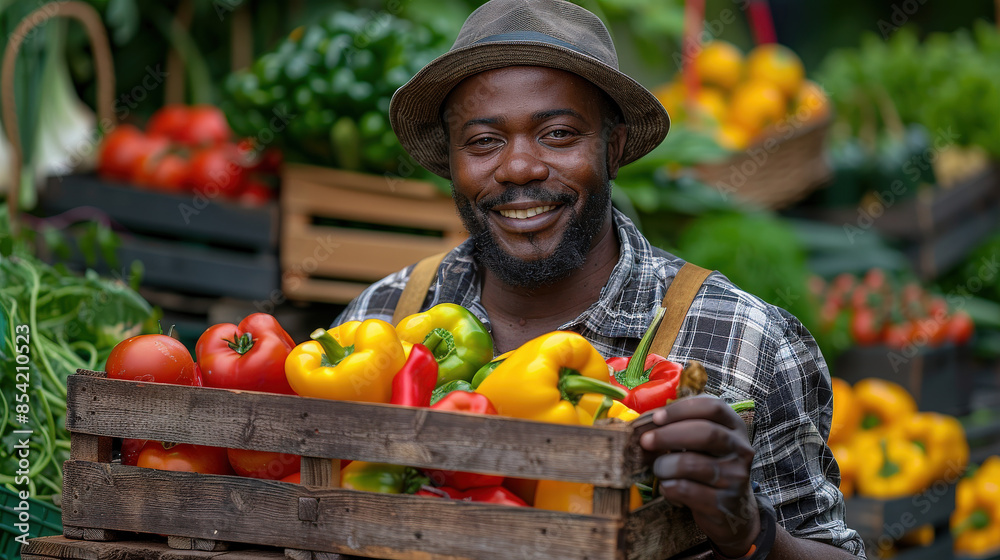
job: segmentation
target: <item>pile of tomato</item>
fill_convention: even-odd
[[[126,339],[114,347],[107,360],[105,369],[109,378],[194,386],[200,386],[294,394],[285,376],[284,362],[295,343],[273,316],[257,312],[247,317],[238,325],[224,323],[212,326],[203,333],[197,342],[194,357],[181,342],[165,334],[145,334]],[[121,448],[122,464],[165,470],[234,475],[292,482],[299,482],[300,457],[292,454],[146,440],[124,439]]]
[[[974,323],[968,313],[961,309],[962,300],[948,298],[929,292],[917,282],[893,282],[882,269],[872,268],[860,277],[847,273],[839,275],[829,282],[819,278],[813,278],[812,292],[821,302],[822,329],[829,330],[846,327],[854,343],[862,346],[883,345],[896,349],[911,347],[937,347],[948,344],[959,346],[967,344],[974,335]]]
[[[155,112],[143,130],[129,124],[119,125],[105,135],[100,148],[97,167],[98,174],[106,180],[130,183],[154,190],[176,193],[196,193],[211,199],[239,200],[250,205],[262,204],[274,198],[274,186],[282,161],[281,151],[271,148],[266,148],[252,139],[235,140],[225,116],[219,108],[209,105],[168,105]]]

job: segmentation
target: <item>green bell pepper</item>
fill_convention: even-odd
[[[421,486],[429,483],[429,479],[413,467],[383,463],[357,461],[353,461],[341,469],[341,487],[347,489],[394,494],[411,494],[419,490]]]
[[[439,366],[437,387],[454,380],[470,381],[480,368],[492,360],[493,354],[493,342],[490,334],[484,325],[471,311],[457,304],[441,303],[424,312],[411,315],[401,320],[396,329],[401,340],[412,343],[421,343],[429,348],[434,354]]]

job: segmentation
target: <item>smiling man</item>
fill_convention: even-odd
[[[411,266],[374,284],[348,306],[337,322],[375,318],[387,320],[449,301],[471,309],[490,329],[498,353],[510,350],[537,336],[557,329],[580,332],[606,357],[632,354],[672,284],[689,284],[684,260],[651,246],[630,221],[611,206],[611,184],[620,166],[638,159],[664,140],[670,120],[651,92],[619,71],[611,36],[596,16],[562,0],[492,0],[470,15],[451,50],[427,65],[393,96],[389,117],[404,148],[427,169],[452,181],[453,198],[470,238],[439,261]],[[667,357],[676,362],[698,360],[707,367],[709,396],[685,399],[653,414],[658,427],[644,435],[641,444],[656,457],[653,468],[665,498],[690,507],[696,523],[710,539],[706,558],[864,558],[862,542],[845,524],[843,497],[837,489],[840,474],[825,441],[830,425],[832,395],[827,368],[812,337],[793,316],[737,288],[720,274],[704,272],[683,302],[667,296],[664,306],[680,309],[676,339]],[[755,424],[750,430],[725,402],[753,399],[756,404]]]

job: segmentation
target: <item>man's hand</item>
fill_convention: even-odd
[[[747,553],[760,532],[760,518],[750,480],[750,469],[754,454],[743,420],[722,399],[712,396],[702,395],[680,400],[654,412],[652,419],[659,426],[642,435],[640,445],[654,454],[653,473],[660,481],[660,493],[669,501],[690,507],[696,523],[723,555],[737,558]]]

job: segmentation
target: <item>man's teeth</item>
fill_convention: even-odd
[[[529,218],[554,209],[555,205],[551,205],[547,206],[543,206],[526,209],[510,210],[500,210],[499,213],[503,216],[507,218],[524,219]]]

